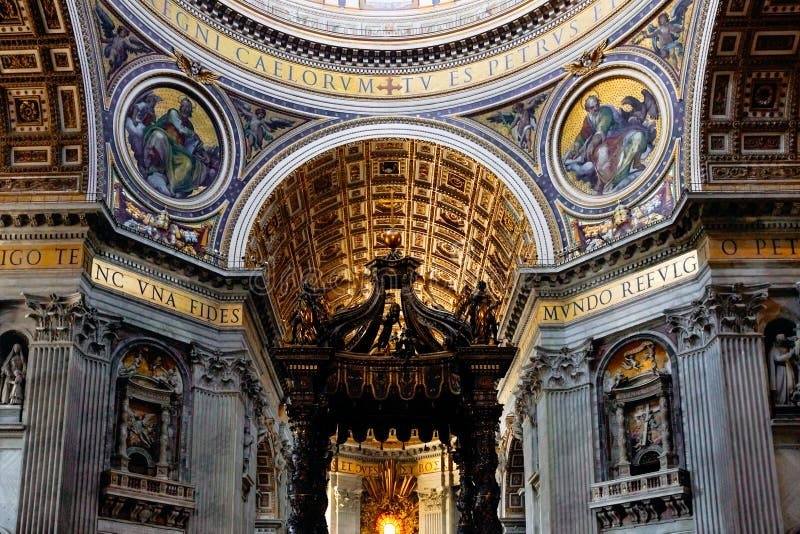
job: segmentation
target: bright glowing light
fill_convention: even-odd
[[[395,525],[391,523],[388,523],[384,525],[383,534],[396,534],[396,529]]]

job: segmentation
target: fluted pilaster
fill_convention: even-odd
[[[667,318],[677,336],[683,416],[685,424],[687,464],[693,483],[694,513],[698,531],[753,532],[782,532],[782,527],[768,406],[765,361],[761,336],[756,332],[757,318],[766,295],[766,285],[748,286],[738,284],[731,286],[709,285],[703,298],[688,307],[667,312]]]
[[[360,516],[361,508],[360,503],[363,481],[361,476],[343,473],[337,473],[331,478],[332,492],[330,534],[347,534],[360,531]]]
[[[55,295],[47,297],[26,296],[27,305],[32,310],[28,316],[35,321],[35,338],[30,347],[25,405],[27,430],[23,459],[23,469],[17,529],[21,533],[34,532],[43,534],[56,531],[58,524],[68,524],[68,511],[60,507],[64,478],[65,429],[68,415],[77,416],[76,405],[68,403],[69,370],[74,347],[71,336],[72,326],[78,313],[82,311],[82,297],[79,293],[62,297]]]
[[[245,426],[251,424],[248,420],[248,402],[262,403],[261,389],[247,360],[202,350],[195,346],[191,355],[194,373],[191,463],[192,482],[195,486],[196,512],[189,522],[189,532],[198,534],[212,532],[222,534],[238,534],[252,531],[254,520],[254,507],[246,505],[246,499],[251,497],[243,493],[243,479],[251,462],[252,448],[245,440]]]
[[[539,498],[540,502],[540,527],[542,533],[590,533],[596,531],[596,521],[588,506],[591,497],[590,488],[593,481],[594,463],[594,444],[592,428],[592,416],[594,412],[589,381],[589,366],[592,344],[589,340],[581,346],[556,350],[538,348],[531,367],[535,371],[538,394],[535,411],[538,441],[538,459],[540,474]]]
[[[426,490],[418,490],[419,504],[419,534],[446,534],[444,526],[446,515],[446,500],[449,492],[449,488],[433,487]]]
[[[110,360],[112,344],[116,338],[115,333],[121,321],[117,318],[99,315],[94,309],[86,308],[80,316],[75,335],[76,348],[68,376],[67,405],[72,407],[65,438],[66,447],[61,510],[66,512],[61,519],[59,532],[89,533],[95,532],[99,502],[100,478],[103,467],[103,448],[108,434],[107,415],[111,409],[110,400]]]

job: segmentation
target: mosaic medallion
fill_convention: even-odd
[[[124,139],[121,148],[130,170],[149,191],[165,199],[167,203],[198,197],[206,198],[217,189],[223,173],[224,146],[222,133],[216,125],[221,123],[208,101],[187,87],[172,84],[156,83],[142,88],[123,105],[124,122],[120,125]]]
[[[606,74],[575,90],[561,114],[555,136],[555,151],[551,160],[556,168],[557,181],[566,194],[585,204],[613,201],[623,197],[652,174],[664,154],[667,138],[664,113],[665,106],[660,89],[643,76],[633,75],[632,70],[630,74]]]

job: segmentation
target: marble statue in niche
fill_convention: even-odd
[[[795,334],[799,327],[787,319],[778,318],[770,323],[765,330],[767,361],[769,371],[770,385],[774,406],[780,411],[788,409],[795,410],[800,406],[800,337]]]
[[[606,368],[603,385],[607,432],[606,447],[609,463],[609,476],[616,478],[638,475],[674,467],[676,460],[671,419],[672,387],[669,360],[663,347],[650,340],[627,343],[613,355]]]
[[[22,345],[19,343],[15,343],[0,368],[0,404],[22,405],[24,400],[24,387],[27,370],[26,360]]]
[[[131,350],[121,361],[118,373],[118,408],[116,430],[116,460],[121,470],[166,479],[177,477],[180,419],[182,402],[183,382],[175,361],[169,356],[153,347],[143,346]]]

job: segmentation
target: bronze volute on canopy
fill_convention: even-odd
[[[436,431],[441,441],[449,446],[451,434],[457,438],[455,455],[461,472],[458,500],[460,534],[503,532],[497,514],[500,493],[495,476],[498,461],[495,440],[502,408],[497,402],[496,382],[505,374],[517,350],[497,344],[496,302],[481,281],[473,292],[466,287],[453,312],[423,302],[413,289],[420,261],[397,253],[398,241],[390,253],[367,264],[373,291],[363,303],[330,314],[321,291],[304,284],[285,345],[269,349],[282,379],[287,398],[287,410],[294,437],[289,494],[292,511],[287,525],[291,534],[314,534],[327,532],[325,513],[327,507],[326,484],[331,457],[331,437],[335,434],[341,444],[351,434],[356,441],[363,442],[370,427],[379,441],[385,440],[390,428],[395,428],[400,441],[409,441],[412,427],[419,430],[420,440],[430,441]]]

